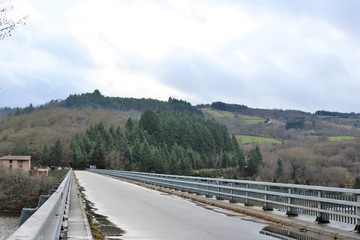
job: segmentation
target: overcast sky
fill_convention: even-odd
[[[0,42],[0,107],[24,107],[31,103],[36,106],[54,99],[64,99],[70,94],[92,92],[97,88],[105,96],[166,99],[171,96],[197,104],[218,101],[241,104],[258,108],[295,109],[312,112],[319,110],[350,112],[360,112],[360,1],[356,0],[247,0],[102,0],[13,0],[14,9],[11,13],[15,19],[22,15],[29,15],[26,26],[17,28],[11,36]]]

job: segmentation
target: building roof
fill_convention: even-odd
[[[23,160],[30,161],[31,157],[32,156],[14,156],[8,155],[10,156],[6,156],[0,157],[0,160]]]

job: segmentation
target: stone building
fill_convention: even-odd
[[[1,168],[7,171],[17,170],[22,171],[25,173],[28,173],[31,167],[31,156],[14,156],[8,155],[10,156],[4,156],[0,158],[0,168]]]

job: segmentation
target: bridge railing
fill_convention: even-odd
[[[132,180],[202,195],[228,200],[235,203],[240,202],[246,205],[250,205],[262,206],[264,210],[272,210],[275,208],[285,212],[289,216],[305,215],[314,216],[318,223],[326,223],[330,221],[336,221],[356,225],[355,229],[358,230],[360,223],[360,190],[356,189],[340,188],[279,183],[251,181],[211,178],[157,174],[137,172],[120,171],[116,170],[90,169],[89,171]]]
[[[52,190],[51,196],[34,212],[32,216],[23,223],[7,240],[33,240],[37,239],[52,240],[59,239],[61,231],[62,226],[66,200],[68,195],[70,183],[71,182],[72,170],[69,170],[63,179],[61,183],[57,188]]]

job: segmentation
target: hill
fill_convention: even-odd
[[[347,136],[360,137],[360,115],[353,113],[344,113],[324,111],[318,111],[314,113],[309,113],[297,110],[261,109],[251,108],[243,105],[229,104],[218,102],[210,104],[198,106],[207,118],[213,118],[223,123],[229,127],[232,132],[239,134],[259,136],[274,138],[279,140],[288,138],[285,134],[287,130],[298,130],[300,135],[308,135],[328,137],[331,136]]]
[[[99,90],[96,90],[92,93],[78,94],[71,95],[59,104],[67,108],[79,108],[90,107],[95,109],[100,108],[122,111],[128,111],[133,110],[142,112],[146,110],[156,110],[160,109],[170,111],[175,111],[187,113],[201,116],[202,112],[198,108],[194,107],[189,103],[185,101],[176,99],[170,97],[167,102],[153,99],[144,99],[112,97],[107,97],[102,95]]]
[[[112,126],[121,128],[122,133],[126,134],[126,124],[130,117],[137,125],[141,119],[143,113],[149,110],[155,113],[159,110],[176,114],[183,114],[202,119],[204,126],[206,121],[214,120],[227,128],[230,135],[234,134],[239,143],[244,155],[244,166],[231,160],[232,153],[223,155],[223,150],[212,156],[206,156],[198,152],[202,159],[202,163],[195,166],[196,161],[190,162],[195,174],[204,173],[201,168],[223,169],[212,173],[212,176],[246,177],[255,177],[260,180],[302,183],[335,186],[352,186],[355,179],[360,173],[360,141],[359,114],[321,111],[310,113],[294,110],[282,110],[254,109],[243,105],[220,103],[193,106],[188,102],[171,98],[167,101],[148,99],[118,98],[104,96],[97,89],[92,93],[70,95],[67,99],[52,101],[41,106],[35,107],[31,105],[22,109],[3,108],[0,112],[0,155],[14,154],[32,154],[34,166],[46,163],[45,159],[53,159],[52,165],[68,165],[72,164],[74,153],[70,143],[75,136],[81,136],[101,122],[107,132]],[[260,167],[252,176],[246,171],[256,146],[259,146],[262,160]],[[175,125],[182,117],[172,118],[172,123],[168,127],[170,132],[178,133],[177,139],[185,134],[188,127],[181,130],[181,125]],[[150,132],[145,129],[148,133],[137,135],[140,141],[144,146],[143,138],[152,139],[153,153],[155,148],[159,149],[159,145],[164,144],[154,140],[154,136],[146,135]],[[121,155],[116,155],[116,151],[110,151],[107,160],[116,159]],[[113,164],[112,167],[124,168],[126,161],[121,164]],[[131,169],[145,170],[135,166]],[[134,145],[129,144],[127,148],[132,149]]]
[[[254,145],[259,145],[264,159],[263,165],[258,174],[263,180],[334,186],[352,186],[354,179],[360,174],[360,141],[359,114],[349,113],[335,113],[323,111],[319,111],[314,114],[291,110],[269,110],[245,108],[243,107],[235,111],[226,111],[214,108],[210,105],[202,105],[202,110],[206,118],[214,119],[226,125],[231,132],[235,134],[245,152]]]

